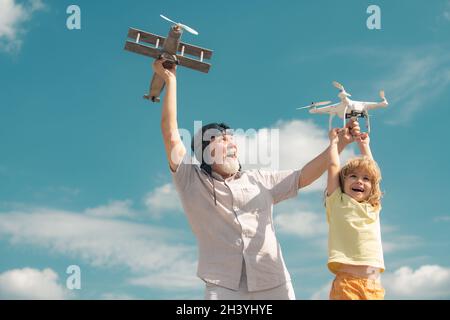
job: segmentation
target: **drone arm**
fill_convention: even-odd
[[[368,110],[380,108],[386,108],[388,106],[388,102],[387,101],[383,101],[378,103],[374,103],[368,102],[370,103],[365,103],[365,108]]]
[[[328,106],[319,108],[311,108],[309,112],[313,114],[321,114],[334,113],[335,109],[335,108],[338,104]]]

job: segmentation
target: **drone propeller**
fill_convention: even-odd
[[[343,85],[336,81],[333,81],[333,85],[338,89],[340,90],[344,90],[344,89]]]
[[[347,93],[345,90],[344,86],[338,82],[337,81],[333,81],[333,86],[334,86],[342,92],[340,93],[344,93],[346,96],[351,97],[351,94]]]
[[[380,96],[382,100],[385,100],[385,94],[384,90],[381,90],[379,93]]]
[[[326,105],[331,103],[331,101],[324,101],[320,102],[314,102],[307,106],[303,107],[297,108],[297,110],[303,109],[316,107],[319,106]]]
[[[187,31],[195,35],[198,35],[198,32],[192,28],[188,26],[181,23],[175,22],[172,20],[168,18],[161,14],[160,13],[160,17],[168,21],[173,23]]]

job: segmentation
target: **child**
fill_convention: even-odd
[[[329,225],[328,258],[328,269],[336,275],[331,288],[330,295],[330,300],[361,300],[384,299],[384,291],[380,281],[380,273],[384,271],[384,267],[379,218],[381,193],[380,188],[381,174],[377,164],[373,159],[369,145],[370,139],[367,133],[359,133],[356,138],[362,156],[351,160],[341,169],[337,145],[339,140],[339,134],[342,129],[332,129],[329,134],[330,142],[326,205],[327,220]]]

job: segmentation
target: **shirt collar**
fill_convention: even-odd
[[[240,177],[241,175],[241,171],[236,172],[233,176],[230,177],[225,179],[219,174],[213,171],[211,171],[211,176],[217,180],[222,181],[228,181],[236,179]]]

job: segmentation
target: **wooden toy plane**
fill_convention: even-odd
[[[183,29],[193,34],[198,35],[197,31],[183,24],[175,22],[162,15],[159,15],[164,19],[174,24],[170,30],[167,38],[133,28],[129,28],[128,33],[128,39],[125,44],[125,50],[126,50],[156,59],[164,59],[163,67],[170,69],[174,64],[183,66],[206,73],[210,70],[211,64],[204,62],[205,59],[211,59],[212,54],[211,50],[191,45],[180,41]],[[154,73],[150,86],[149,93],[143,97],[157,103],[160,101],[160,95],[164,87],[164,81],[161,77]],[[199,59],[195,59],[191,57],[198,57]]]

